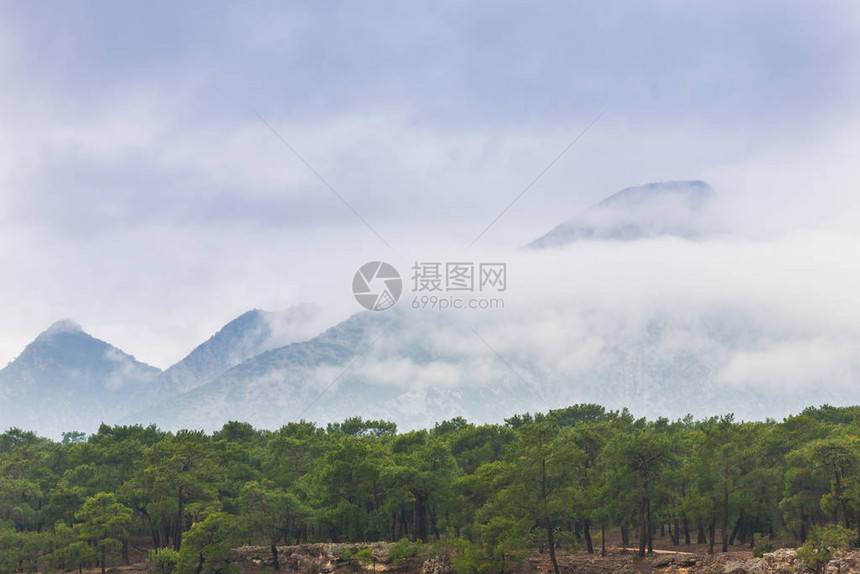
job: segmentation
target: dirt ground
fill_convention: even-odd
[[[635,549],[608,547],[606,556],[599,556],[599,548],[594,555],[583,551],[572,553],[559,551],[557,555],[561,572],[569,573],[650,573],[654,572],[701,573],[722,572],[728,564],[741,563],[752,558],[752,553],[746,550],[732,551],[726,554],[707,555],[706,548],[691,547],[691,551],[677,551],[665,548],[656,550],[653,555],[640,558]],[[341,544],[319,544],[283,548],[281,552],[281,567],[283,572],[308,574],[313,573],[379,572],[400,573],[443,574],[451,571],[445,560],[417,560],[398,566],[386,563],[389,543],[375,543],[370,546],[378,559],[375,564],[361,564],[354,560],[346,561],[342,559],[345,553],[354,553],[369,545]],[[271,556],[268,548],[256,547],[246,547],[238,550],[238,562],[244,574],[255,574],[271,571]],[[549,554],[535,552],[524,560],[522,564],[508,570],[509,574],[542,573],[553,572]],[[733,574],[740,574],[744,570],[736,569]]]
[[[643,558],[638,556],[637,548],[621,547],[618,533],[607,533],[607,556],[600,556],[600,544],[596,544],[595,553],[558,551],[557,555],[561,572],[569,573],[622,574],[635,573],[746,574],[765,574],[769,572],[791,572],[802,574],[807,571],[791,550],[780,550],[762,559],[753,558],[751,550],[745,545],[732,546],[729,553],[707,554],[707,544],[673,546],[669,537],[654,540],[654,554]],[[429,559],[422,557],[400,565],[389,564],[387,559],[391,543],[379,542],[370,544],[312,544],[279,547],[281,570],[284,574],[342,574],[362,572],[445,574],[452,572],[449,557]],[[243,574],[269,574],[273,573],[271,552],[267,547],[247,546],[235,550],[236,563]],[[548,553],[534,552],[519,565],[508,569],[508,574],[551,573],[552,567]],[[832,562],[827,574],[860,572],[860,553],[849,553]],[[111,570],[122,572],[149,572],[149,567],[145,561],[145,554],[135,551],[132,557],[136,564]],[[372,549],[375,560],[373,564],[363,564],[351,556],[368,547]]]

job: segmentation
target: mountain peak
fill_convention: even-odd
[[[712,196],[713,190],[709,184],[701,180],[675,180],[649,183],[643,185],[628,187],[606,198],[591,209],[595,209],[616,203],[623,204],[645,201],[662,196],[675,195],[684,197],[691,208],[696,209],[701,208]]]
[[[707,232],[710,223],[708,207],[715,193],[706,182],[699,180],[682,181],[664,181],[626,188],[606,198],[577,216],[559,225],[548,233],[529,244],[529,248],[542,248],[559,246],[582,240],[606,240],[625,241],[663,236],[697,237]]]
[[[317,335],[318,309],[314,305],[300,304],[283,311],[266,311],[256,308],[245,312],[228,323],[179,362],[168,369],[154,381],[155,392],[163,397],[187,391],[212,379],[244,361],[267,351]]]
[[[147,394],[150,381],[160,373],[159,369],[137,361],[134,357],[107,343],[84,332],[78,323],[69,318],[54,323],[25,348],[17,358],[0,371],[0,421],[7,425],[38,429],[56,436],[69,429],[91,431],[99,421],[109,422],[117,420],[131,408],[135,408]]]
[[[42,338],[52,337],[59,334],[69,333],[76,334],[84,332],[80,324],[72,319],[67,318],[55,322],[46,330],[38,336]]]

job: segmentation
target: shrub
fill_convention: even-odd
[[[468,540],[462,539],[455,539],[451,541],[453,549],[453,555],[452,564],[454,571],[458,574],[472,574],[485,571],[489,563],[486,555],[480,546]]]
[[[769,536],[761,536],[756,539],[754,546],[753,553],[753,557],[759,558],[763,556],[764,554],[772,552],[776,549],[773,542]]]
[[[176,570],[179,560],[179,553],[173,549],[167,548],[154,550],[149,552],[149,560],[152,565],[152,574],[173,574]]]
[[[400,564],[417,555],[420,545],[417,543],[413,544],[406,538],[404,538],[392,545],[389,551],[388,558],[389,562],[396,564]]]
[[[82,541],[74,541],[57,549],[48,556],[48,565],[55,570],[70,571],[75,571],[96,565],[98,560],[97,554],[95,548]],[[0,565],[0,571],[4,571],[1,563]]]
[[[184,536],[179,555],[178,573],[183,574],[187,573],[204,574],[230,574],[239,571],[231,559],[231,550],[235,541],[235,534],[237,530],[236,520],[233,515],[217,512],[210,515],[203,521],[194,525]]]
[[[357,570],[357,565],[354,561],[355,557],[355,553],[348,549],[344,549],[338,558],[338,562],[344,563],[348,566],[350,570]]]
[[[360,551],[356,554],[356,558],[361,562],[366,564],[367,563],[373,562],[374,558],[373,556],[373,552],[371,548],[365,548]]]
[[[357,553],[356,557],[361,563],[365,565],[369,564],[373,564],[373,569],[375,573],[375,558],[373,552],[371,548],[365,548]]]
[[[826,570],[827,565],[837,550],[849,548],[855,532],[839,526],[827,528],[814,528],[809,538],[797,551],[797,555],[809,569],[816,573],[820,573]]]

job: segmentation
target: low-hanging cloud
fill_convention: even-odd
[[[797,393],[824,388],[848,402],[860,332],[858,209],[858,110],[856,8],[837,6],[783,9],[661,5],[661,18],[632,17],[630,9],[567,8],[539,22],[507,5],[491,21],[475,7],[422,9],[421,15],[385,6],[390,27],[377,17],[379,9],[218,7],[205,15],[183,8],[172,26],[141,16],[141,31],[116,38],[117,22],[129,21],[128,7],[68,8],[47,14],[23,5],[4,7],[0,25],[0,77],[8,88],[0,97],[0,311],[0,359],[11,360],[36,334],[59,318],[73,316],[91,333],[164,369],[244,311],[254,307],[278,311],[306,301],[320,306],[320,314],[279,334],[283,341],[306,338],[358,310],[350,291],[352,273],[367,260],[389,259],[405,276],[414,260],[506,261],[510,271],[504,311],[462,313],[493,350],[458,322],[415,329],[396,344],[381,343],[354,371],[427,399],[433,388],[454,392],[458,385],[521,384],[494,353],[498,352],[553,405],[589,398],[592,387],[629,390],[615,404],[643,403],[665,364],[684,364],[689,386],[707,378],[714,390]],[[620,189],[650,181],[704,179],[716,190],[703,234],[695,238],[657,237],[636,241],[580,242],[554,250],[523,251],[522,246]],[[466,247],[603,108],[603,117],[467,252]],[[394,248],[392,253],[254,114],[261,114]],[[397,356],[403,344],[426,348],[432,361],[422,363]],[[492,36],[511,18],[521,22],[513,42]],[[93,33],[84,38],[71,23],[91,20]],[[324,22],[332,44],[317,33]],[[748,9],[766,16],[747,21]]]

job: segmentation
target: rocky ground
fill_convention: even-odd
[[[749,551],[735,551],[715,554],[663,551],[642,559],[631,551],[615,548],[604,557],[583,552],[569,553],[560,552],[558,557],[561,570],[566,573],[674,573],[719,574],[754,574],[777,573],[811,574],[791,549],[782,549],[755,559]],[[389,542],[368,544],[313,544],[281,548],[281,568],[284,573],[318,574],[368,571],[398,573],[443,574],[453,573],[449,556],[417,557],[399,564],[393,564],[388,561]],[[244,574],[271,572],[272,563],[270,549],[262,547],[242,547],[236,551],[236,560]],[[828,566],[826,574],[842,574],[860,571],[860,551],[839,554]],[[553,571],[547,554],[534,553],[519,566],[509,569],[510,574],[543,573]],[[360,562],[354,556],[365,547],[373,550],[373,562]]]

